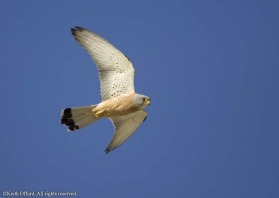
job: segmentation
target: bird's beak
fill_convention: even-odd
[[[146,99],[145,101],[145,105],[150,105],[151,102],[150,99]]]

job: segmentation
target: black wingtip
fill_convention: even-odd
[[[111,152],[113,149],[114,151],[114,149],[108,146],[105,150],[106,155],[107,154]]]
[[[76,26],[72,28],[71,29],[72,34],[74,34],[78,31],[84,31],[85,29],[85,28],[78,26]]]
[[[107,154],[111,151],[107,148],[105,150],[106,155]]]
[[[146,116],[143,121],[144,122],[147,118],[147,116]]]
[[[73,28],[71,28],[71,32],[74,37],[76,34],[77,29]]]

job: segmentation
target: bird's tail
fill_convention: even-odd
[[[74,131],[78,129],[80,129],[90,124],[95,122],[101,118],[97,118],[92,112],[92,110],[98,105],[90,105],[92,106],[87,106],[70,108],[66,108],[61,111],[61,124],[68,126],[68,130],[70,131]]]

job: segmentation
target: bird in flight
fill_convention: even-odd
[[[71,29],[72,34],[76,40],[90,55],[97,67],[99,74],[102,101],[100,103],[88,106],[66,108],[61,111],[61,124],[66,125],[69,131],[74,131],[82,128],[103,118],[109,118],[112,122],[115,129],[113,137],[106,149],[105,152],[108,153],[124,143],[135,131],[147,117],[147,113],[144,109],[149,105],[151,101],[149,97],[136,93],[134,86],[134,78],[135,70],[131,62],[124,54],[103,38],[92,32],[84,28],[75,26],[77,27]]]

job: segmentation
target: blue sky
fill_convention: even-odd
[[[279,166],[278,151],[279,73],[279,26],[278,1],[189,1],[0,1],[0,62],[1,66],[0,81],[1,94],[0,145],[0,185],[1,194],[6,191],[25,191],[66,192],[76,191],[79,197],[96,197],[100,198],[113,197],[134,198],[151,197],[232,198],[263,197],[268,198],[279,197]],[[136,70],[135,83],[136,91],[149,96],[152,100],[147,120],[127,142],[112,152],[106,155],[104,151],[110,140],[113,133],[113,127],[109,120],[102,120],[75,133],[68,133],[65,127],[59,124],[60,110],[66,107],[88,105],[98,103],[100,99],[99,83],[97,70],[89,56],[72,37],[69,29],[75,25],[86,27],[107,39],[131,59]]]

